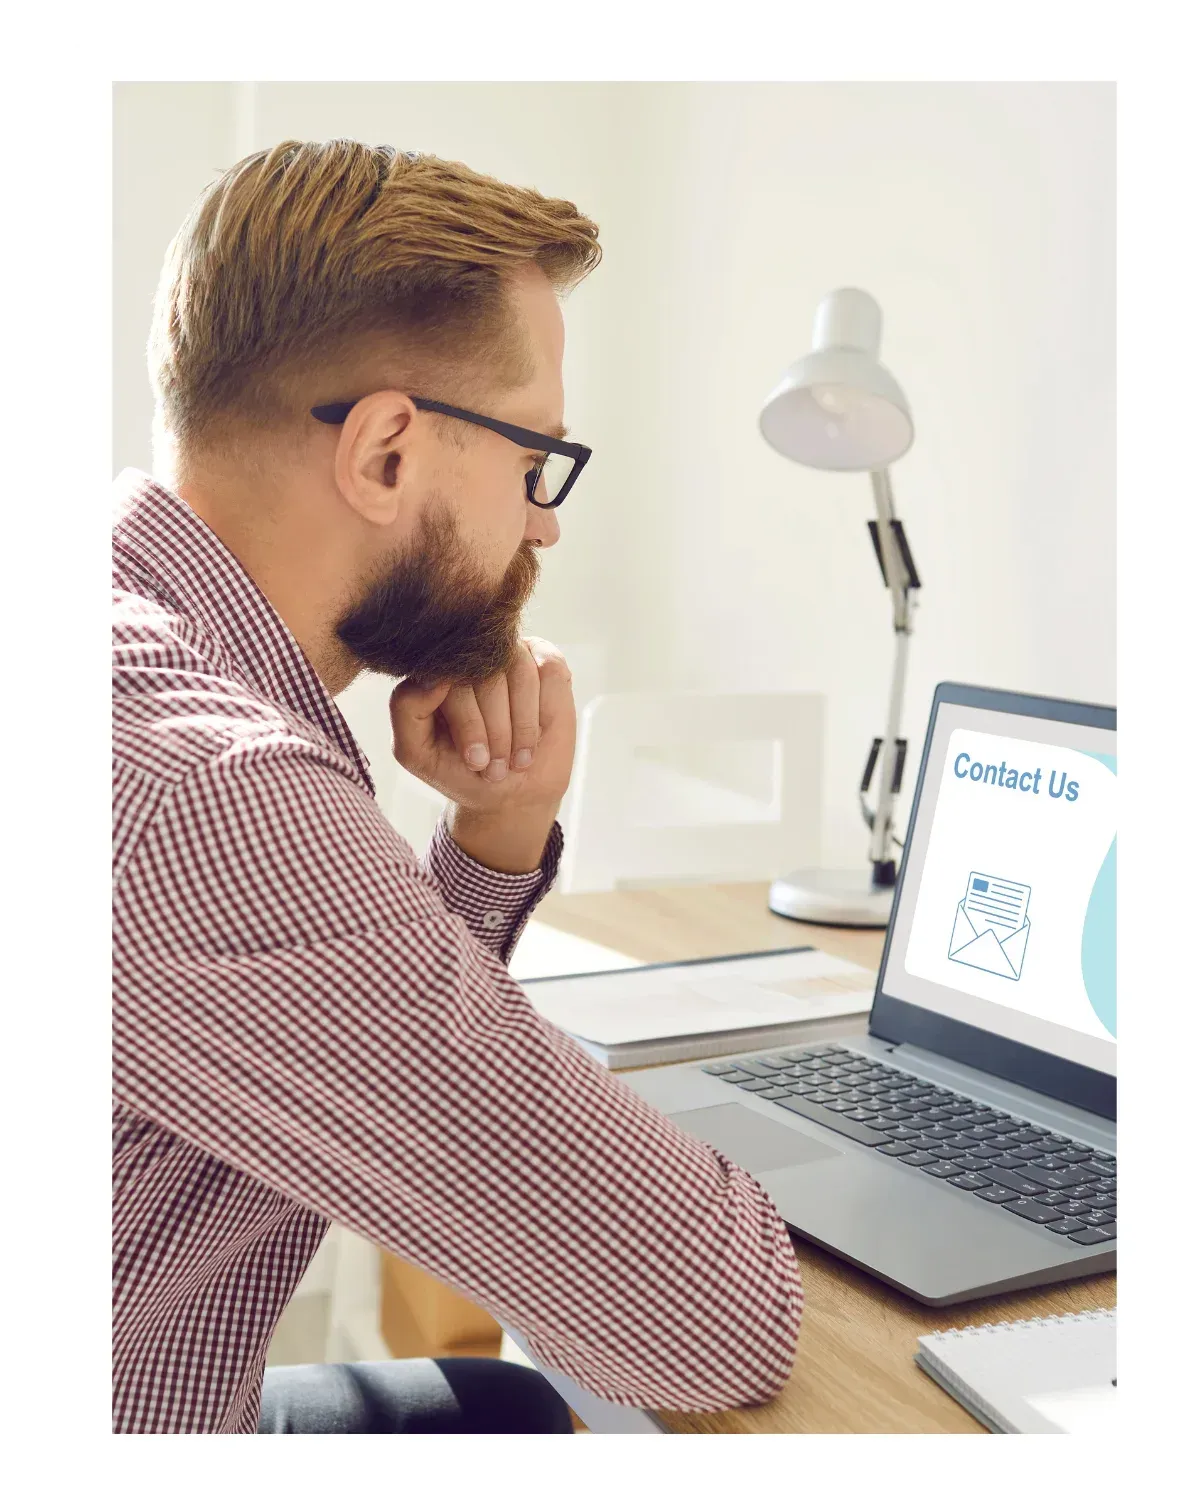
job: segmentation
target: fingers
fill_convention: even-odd
[[[499,675],[488,680],[474,689],[474,697],[482,720],[489,759],[483,773],[488,781],[502,781],[508,773],[512,744],[512,734],[508,688],[505,676]]]
[[[549,734],[560,735],[567,730],[573,735],[575,724],[575,710],[570,669],[562,653],[550,642],[538,637],[526,637],[524,641],[536,666],[539,677],[539,728],[543,737]]]
[[[541,733],[541,681],[538,663],[529,645],[522,640],[512,669],[472,688],[460,686],[451,691],[442,707],[442,716],[453,743],[466,763],[490,781],[502,781],[510,770],[525,770],[532,762]]]
[[[441,713],[453,743],[468,766],[477,771],[486,771],[493,756],[488,729],[476,694],[485,692],[485,688],[474,689],[467,685],[459,685],[452,688],[441,706]]]
[[[419,761],[431,751],[436,737],[435,717],[450,689],[450,683],[442,683],[420,692],[405,684],[400,684],[391,692],[389,706],[393,730],[393,754],[402,764]]]
[[[507,681],[508,704],[511,727],[511,743],[510,764],[517,770],[526,769],[532,761],[540,733],[540,676],[537,663],[528,644],[523,640],[520,644],[517,661],[508,674]]]

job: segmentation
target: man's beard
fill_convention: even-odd
[[[523,542],[499,583],[490,582],[470,556],[448,509],[429,509],[423,514],[415,544],[387,567],[362,600],[345,613],[337,625],[337,636],[364,669],[391,677],[404,678],[419,689],[444,681],[475,685],[512,668],[518,651],[521,615],[538,581],[540,561],[536,548]]]

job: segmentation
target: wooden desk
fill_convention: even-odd
[[[807,1299],[795,1370],[785,1390],[769,1404],[713,1414],[654,1413],[659,1424],[669,1432],[752,1433],[813,1432],[984,1432],[984,1428],[914,1364],[917,1336],[934,1330],[1115,1306],[1115,1275],[1098,1276],[1038,1291],[1012,1294],[941,1309],[927,1308],[802,1240],[796,1249]],[[538,908],[536,920],[647,961],[667,961],[808,943],[874,969],[879,964],[884,934],[812,927],[777,917],[767,909],[767,884],[738,884],[721,886],[688,886],[588,895],[551,894]],[[846,1031],[866,1028],[851,1021]]]

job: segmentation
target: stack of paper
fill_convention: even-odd
[[[837,1023],[869,1011],[876,981],[873,972],[808,947],[561,977],[526,980],[525,987],[534,1006],[547,1020],[576,1037],[594,1055],[612,1067],[679,1061],[801,1042],[835,1028]]]

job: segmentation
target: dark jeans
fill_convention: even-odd
[[[524,1366],[489,1358],[427,1358],[334,1365],[272,1366],[265,1371],[259,1433],[571,1433],[573,1429],[568,1407],[540,1374]]]

